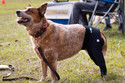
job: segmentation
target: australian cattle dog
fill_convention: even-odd
[[[16,11],[17,16],[20,17],[17,21],[19,24],[24,25],[26,30],[30,37],[33,45],[33,48],[36,54],[37,54],[41,61],[42,67],[42,81],[44,81],[47,75],[47,66],[40,54],[37,48],[38,47],[40,47],[45,57],[52,67],[56,70],[57,70],[57,61],[63,60],[71,57],[78,53],[81,49],[84,49],[88,53],[90,57],[94,62],[100,68],[101,76],[102,76],[106,75],[107,71],[105,62],[104,57],[104,56],[106,53],[107,49],[107,45],[106,38],[102,32],[99,31],[101,30],[91,27],[87,26],[83,26],[79,24],[64,25],[62,24],[55,23],[51,21],[46,19],[45,14],[47,7],[47,3],[45,3],[40,6],[41,7],[36,8],[32,7],[28,7],[25,9]],[[56,83],[57,79],[55,74],[51,71],[52,83]]]

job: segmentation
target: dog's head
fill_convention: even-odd
[[[35,24],[39,23],[44,16],[45,12],[46,12],[47,4],[48,3],[46,3],[42,4],[39,8],[28,7],[24,10],[20,10],[16,11],[17,16],[21,18],[17,20],[18,23],[23,25],[26,26],[31,25],[29,24],[34,24],[35,22]]]

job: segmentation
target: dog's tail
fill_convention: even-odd
[[[105,56],[107,51],[107,40],[104,34],[101,32],[101,35],[104,41],[104,46],[103,44],[102,50],[103,56]]]

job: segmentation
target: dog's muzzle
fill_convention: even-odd
[[[30,22],[30,18],[29,18],[25,16],[24,15],[21,11],[16,11],[17,16],[21,18],[16,21],[20,24],[24,24]]]

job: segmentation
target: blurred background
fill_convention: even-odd
[[[0,64],[3,65],[7,65],[12,64],[15,68],[15,73],[10,77],[28,76],[33,77],[39,79],[41,78],[41,68],[40,61],[33,51],[29,36],[28,36],[24,26],[17,24],[16,19],[19,18],[15,15],[16,10],[22,10],[29,5],[30,3],[32,7],[39,7],[43,2],[47,2],[52,0],[5,0],[5,4],[0,4]],[[107,54],[105,58],[107,65],[108,70],[108,74],[105,78],[101,78],[100,75],[98,67],[95,65],[88,55],[81,51],[75,56],[69,59],[62,61],[58,62],[58,71],[61,78],[60,83],[124,83],[125,81],[125,35],[122,34],[122,32],[117,31],[118,25],[118,23],[114,23],[111,30],[104,31],[104,35],[105,34],[107,38],[108,48]],[[33,81],[20,80],[13,82],[16,83],[37,83]],[[0,79],[8,73],[10,71],[0,71]],[[102,22],[99,25],[101,32],[105,25]],[[51,83],[48,80],[47,83]],[[50,79],[50,76],[47,78],[48,79]],[[74,1],[78,1],[76,0],[71,0]],[[50,71],[48,74],[50,75]],[[0,83],[2,83],[1,79]]]

